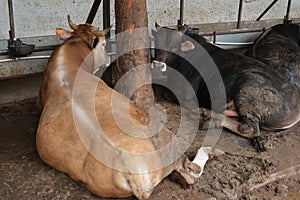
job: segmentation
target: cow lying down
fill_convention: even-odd
[[[202,61],[210,57],[214,62],[222,78],[226,93],[226,102],[231,108],[224,113],[230,117],[238,118],[237,122],[231,118],[224,118],[222,122],[223,126],[240,135],[247,138],[258,138],[261,136],[260,129],[273,130],[280,130],[289,128],[299,122],[300,118],[300,95],[293,85],[281,77],[275,70],[261,62],[245,56],[232,53],[217,47],[209,43],[201,36],[184,26],[180,31],[172,30],[160,27],[154,32],[156,48],[154,66],[161,66],[162,70],[167,65],[179,71],[187,79],[194,89],[201,106],[210,108],[210,100],[218,101],[221,96],[215,95],[214,99],[210,99],[208,88],[205,84],[204,79],[212,82],[216,79],[215,86],[222,85],[216,78],[218,73],[213,72],[207,62]],[[202,63],[199,70],[204,72],[201,77],[191,62],[197,63]],[[221,107],[225,108],[225,105],[219,105],[217,112],[222,112]],[[172,80],[172,76],[168,76],[169,81],[176,83],[176,80]],[[187,101],[190,99],[184,99],[187,95],[178,98]],[[264,146],[257,146],[258,150],[263,150]],[[202,48],[210,55],[203,54]],[[178,90],[184,90],[182,85]],[[184,94],[184,91],[182,91],[177,94]]]
[[[300,24],[278,24],[268,29],[258,37],[254,44],[246,53],[246,55],[254,58],[263,62],[271,67],[287,81],[294,85],[300,91]]]
[[[191,162],[184,156],[176,154],[176,149],[171,149],[170,154],[163,157],[157,150],[170,141],[171,133],[164,127],[155,141],[147,137],[147,125],[149,121],[149,116],[135,106],[126,98],[109,87],[101,80],[92,74],[100,65],[108,65],[110,60],[105,51],[105,31],[99,30],[88,24],[75,25],[68,17],[69,24],[74,32],[70,32],[62,29],[57,29],[57,34],[65,40],[52,54],[44,73],[44,79],[40,91],[40,95],[37,103],[41,110],[41,114],[37,132],[36,143],[38,152],[43,161],[57,170],[67,173],[71,178],[81,183],[94,193],[103,197],[125,198],[134,195],[139,199],[147,199],[151,194],[155,186],[159,184],[161,180],[175,170],[181,175],[188,184],[192,184],[194,180],[187,167]],[[133,129],[135,136],[120,128],[115,119],[116,115],[125,125],[131,123],[145,129]],[[176,158],[172,162],[172,157]]]

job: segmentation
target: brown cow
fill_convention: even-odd
[[[75,180],[80,182],[92,192],[103,197],[125,198],[134,195],[139,199],[147,199],[161,180],[175,170],[180,173],[188,184],[194,183],[194,178],[186,168],[191,163],[185,156],[179,155],[173,162],[167,163],[167,159],[157,152],[157,149],[169,142],[171,134],[165,127],[160,132],[160,136],[156,140],[145,137],[147,129],[137,129],[136,134],[140,134],[144,138],[131,136],[121,129],[114,118],[114,114],[126,124],[132,122],[138,126],[147,127],[150,117],[130,102],[127,98],[110,88],[101,80],[91,74],[100,66],[109,64],[109,58],[105,51],[105,31],[100,31],[88,24],[75,25],[68,17],[70,27],[74,32],[57,29],[57,34],[66,41],[54,51],[45,70],[44,79],[40,92],[38,103],[42,111],[38,128],[36,142],[39,155],[47,164],[58,170],[66,173]],[[89,91],[93,94],[92,98],[87,95]],[[112,101],[118,102],[115,105]]]

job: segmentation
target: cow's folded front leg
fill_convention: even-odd
[[[201,129],[218,128],[222,128],[223,124],[223,121],[225,116],[221,114],[218,114],[210,110],[203,108],[199,108],[199,112],[193,112],[189,115],[191,116],[195,114],[200,114],[200,125]]]
[[[200,116],[201,120],[200,124],[203,129],[216,128],[221,128],[223,127],[243,137],[247,138],[251,138],[260,135],[259,127],[258,123],[255,123],[250,121],[245,118],[245,120],[237,121],[239,119],[226,116],[223,114],[219,114],[212,111],[204,108],[200,108]]]
[[[190,171],[189,166],[191,163],[191,162],[185,155],[180,158],[180,160],[181,160],[176,167],[175,170],[178,174],[176,173],[172,175],[172,178],[177,180],[183,187],[187,187],[187,186],[195,183],[195,176]],[[175,177],[179,175],[184,179],[177,178]]]

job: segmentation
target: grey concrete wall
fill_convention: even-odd
[[[83,23],[86,19],[91,6],[94,0],[14,0],[15,21],[16,37],[27,37],[53,35],[55,28],[60,27],[67,28],[67,22],[66,17],[69,13],[76,23]],[[185,0],[185,23],[191,24],[195,24],[227,22],[233,22],[237,20],[239,0]],[[179,14],[179,0],[147,0],[148,7],[149,25],[151,28],[156,20],[160,25],[176,25]],[[255,20],[260,14],[273,0],[244,0],[244,6],[242,20],[247,21]],[[0,0],[0,39],[6,39],[9,37],[8,32],[9,28],[8,7],[6,0]],[[280,0],[263,19],[274,19],[283,18],[286,12],[287,0]],[[290,13],[291,18],[300,18],[300,0],[292,0],[292,7]],[[102,28],[102,6],[96,16],[94,25]],[[111,21],[114,22],[114,0],[111,0]]]

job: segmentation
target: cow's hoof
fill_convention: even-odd
[[[238,127],[238,131],[242,133],[249,134],[249,133],[253,134],[254,130],[252,126],[250,126],[247,124],[240,124]]]
[[[182,176],[179,172],[175,171],[174,171],[170,174],[169,178],[170,176],[171,181],[172,181],[179,184],[182,188],[187,189],[189,189],[192,183],[188,183],[190,182],[192,182],[195,180],[193,179],[192,181],[190,180],[186,180],[186,178]]]
[[[203,171],[201,167],[198,165],[194,163],[190,163],[188,166],[188,171],[189,169],[190,174],[196,178],[199,178],[202,174]]]
[[[178,172],[183,178],[182,180],[181,178],[180,184],[183,185],[182,183],[185,182],[185,185],[191,185],[195,183],[195,178],[192,174],[185,170],[179,170]]]
[[[202,129],[217,128],[222,128],[222,123],[224,119],[224,115],[218,114],[213,112],[213,111],[205,109],[206,108],[201,108],[199,109],[200,119],[200,125]]]
[[[184,156],[182,161],[182,165],[180,165],[178,169],[175,170],[179,173],[173,173],[176,174],[172,176],[173,180],[175,177],[177,183],[178,182],[179,182],[183,188],[187,188],[187,185],[191,185],[195,183],[195,178],[189,171],[188,167],[191,162],[190,161],[187,157]],[[183,178],[179,178],[180,175]]]
[[[272,148],[272,143],[271,145],[270,137],[268,136],[257,136],[259,137],[255,137],[251,138],[252,142],[253,145],[257,152],[262,152],[267,151],[267,150]]]

